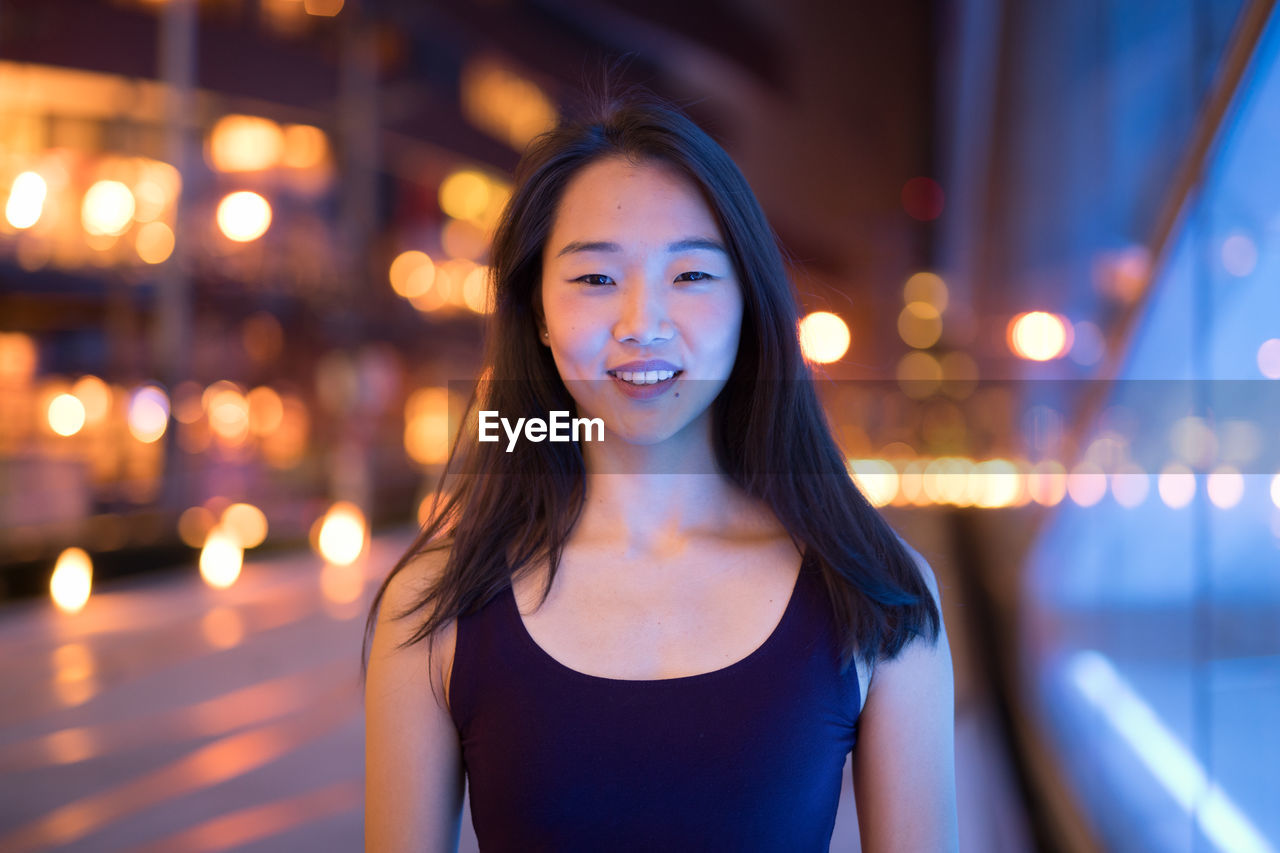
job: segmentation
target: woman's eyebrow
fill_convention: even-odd
[[[694,250],[717,251],[727,256],[728,252],[720,242],[714,239],[699,237],[690,237],[670,243],[666,248],[667,253],[675,253]],[[618,243],[603,241],[572,241],[564,246],[555,256],[560,257],[573,253],[594,252],[619,252],[623,249]]]

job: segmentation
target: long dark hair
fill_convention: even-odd
[[[490,252],[495,301],[487,330],[485,369],[468,405],[426,524],[376,592],[366,623],[361,672],[367,672],[367,653],[382,598],[393,576],[423,552],[448,548],[447,561],[434,583],[400,619],[425,610],[423,625],[401,647],[435,637],[436,630],[460,615],[475,611],[506,588],[520,569],[549,561],[545,601],[566,543],[584,507],[587,472],[578,442],[540,443],[532,453],[507,453],[503,443],[479,442],[470,424],[473,410],[496,410],[507,418],[545,418],[550,411],[577,411],[550,353],[539,341],[541,264],[555,211],[568,182],[584,166],[609,156],[673,166],[700,189],[725,238],[742,289],[743,315],[738,356],[728,381],[712,405],[712,431],[717,464],[744,492],[769,506],[797,544],[820,569],[840,635],[842,671],[859,655],[868,665],[894,657],[917,635],[936,643],[941,617],[919,569],[895,532],[858,489],[833,438],[799,345],[796,302],[777,240],[745,178],[726,152],[678,109],[650,95],[629,95],[599,103],[582,118],[563,122],[532,142],[517,166],[513,193],[496,228]]]

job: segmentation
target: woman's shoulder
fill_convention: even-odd
[[[422,602],[429,591],[439,584],[447,566],[452,543],[444,543],[416,553],[388,581],[380,608],[380,621],[384,621],[392,631],[396,645],[410,641],[420,630],[432,613]],[[436,628],[430,637],[407,647],[426,657],[433,688],[440,688],[439,694],[447,699],[449,682],[456,645],[456,619],[448,619]]]

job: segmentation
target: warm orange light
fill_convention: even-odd
[[[851,335],[847,324],[836,314],[824,311],[816,311],[808,314],[799,322],[799,334],[801,346],[804,355],[809,361],[821,364],[833,363],[843,357],[848,350],[851,342]]]
[[[28,229],[37,222],[42,214],[48,190],[46,181],[37,172],[27,171],[21,173],[14,179],[5,208],[7,222],[16,229]]]
[[[1024,479],[1019,473],[1017,466],[1008,459],[995,458],[984,461],[975,465],[970,480],[971,485],[970,492],[974,505],[983,508],[995,508],[1006,507],[1025,502]]]
[[[431,258],[424,252],[417,250],[409,250],[399,254],[392,262],[389,273],[390,282],[394,291],[403,298],[413,298],[421,296],[431,289],[436,276],[436,267]]]
[[[404,441],[405,449],[410,458],[421,464],[441,464],[447,459],[449,439],[448,418],[448,394],[443,388],[423,388],[412,393],[406,403]]]
[[[92,185],[85,195],[82,206],[81,217],[83,226],[90,235],[103,236],[116,236],[122,234],[132,223],[135,210],[135,201],[131,191],[124,183],[112,180],[102,180]]]
[[[885,459],[850,459],[848,463],[849,469],[858,486],[873,506],[884,506],[890,503],[896,498],[899,488],[899,475],[894,466]]]
[[[244,115],[227,115],[218,120],[209,134],[208,153],[210,163],[216,170],[224,172],[250,172],[268,169],[276,165],[281,159],[285,149],[285,137],[279,125],[266,118]]]
[[[1046,361],[1061,356],[1070,348],[1070,331],[1066,320],[1061,316],[1041,311],[1034,311],[1017,315],[1010,322],[1007,329],[1007,341],[1011,351],[1020,357],[1036,361]]]
[[[557,114],[551,99],[535,83],[511,69],[504,63],[481,55],[463,66],[460,84],[460,94],[463,112],[471,123],[519,150],[535,137],[555,125]]]
[[[30,382],[35,373],[37,362],[37,352],[34,340],[27,334],[20,332],[0,332],[0,384],[24,385]]]
[[[237,242],[250,242],[262,236],[270,226],[272,219],[272,212],[269,202],[259,194],[249,191],[237,191],[225,196],[217,207],[216,218],[219,228],[228,239]]]
[[[62,551],[56,562],[54,571],[50,580],[50,592],[55,605],[64,612],[73,613],[82,610],[90,596],[92,585],[92,566],[89,556],[83,549],[72,547]]]
[[[900,313],[897,320],[897,329],[902,340],[910,346],[920,349],[925,349],[934,345],[941,338],[942,328],[941,315],[937,308],[927,302],[915,301],[907,304]]]
[[[193,506],[183,511],[178,520],[178,533],[183,542],[193,548],[201,548],[207,539],[210,532],[217,522],[213,513],[207,508],[203,506]]]
[[[247,396],[249,408],[249,425],[252,432],[257,435],[267,435],[279,428],[284,416],[284,409],[282,401],[278,393],[273,389],[267,386],[260,386],[251,390]]]
[[[202,577],[209,586],[221,589],[230,587],[238,578],[241,572],[243,561],[243,552],[235,538],[219,526],[215,526],[207,537],[199,558],[199,568]]]
[[[265,514],[258,508],[250,504],[241,502],[232,504],[223,511],[219,525],[241,549],[247,550],[261,545],[268,533],[268,524]]]
[[[366,526],[364,516],[358,507],[349,502],[339,501],[332,506],[322,520],[317,540],[318,550],[327,561],[339,565],[349,565],[355,561],[364,549]]]
[[[162,263],[169,258],[173,251],[175,238],[172,230],[165,223],[158,221],[151,221],[140,227],[135,240],[135,248],[141,260],[148,264],[156,265]]]
[[[442,210],[451,217],[462,220],[477,220],[481,218],[489,204],[490,190],[490,182],[484,174],[475,170],[461,169],[450,174],[442,181],[439,191],[439,203]]]
[[[86,374],[78,379],[72,387],[71,393],[84,405],[86,423],[92,424],[100,423],[109,414],[112,400],[111,390],[103,380],[91,374]]]
[[[933,394],[940,388],[943,377],[943,369],[938,360],[928,352],[913,349],[900,359],[896,368],[896,378],[903,393],[913,399],[923,399]]]
[[[232,382],[220,381],[213,384],[204,392],[203,401],[208,418],[210,427],[216,435],[231,444],[239,444],[247,438],[249,427],[249,404],[239,387]]]
[[[935,273],[924,271],[912,275],[905,284],[903,290],[903,298],[905,303],[922,302],[929,304],[939,313],[945,312],[949,299],[948,289],[942,278]]]
[[[487,314],[493,310],[493,297],[490,279],[491,269],[487,266],[478,266],[467,274],[462,286],[462,298],[467,308],[476,314]]]
[[[307,14],[315,16],[326,17],[332,17],[337,15],[341,11],[344,6],[344,0],[304,0],[304,7]]]
[[[307,125],[288,125],[283,128],[284,146],[282,164],[291,168],[302,169],[313,168],[323,164],[327,158],[329,147],[327,136],[320,128]]]
[[[82,429],[86,420],[86,413],[83,403],[76,397],[69,393],[62,393],[55,396],[49,403],[47,411],[48,422],[51,429],[59,435],[66,437],[74,435]]]

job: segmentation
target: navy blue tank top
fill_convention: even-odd
[[[782,618],[768,639],[744,659],[709,673],[659,680],[623,680],[585,674],[563,665],[534,642],[522,621],[510,586],[476,612],[459,617],[449,696],[450,712],[458,731],[469,788],[472,822],[482,853],[509,851],[829,851],[846,758],[854,745],[861,702],[855,666],[841,676],[834,627],[819,574],[806,558]]]

